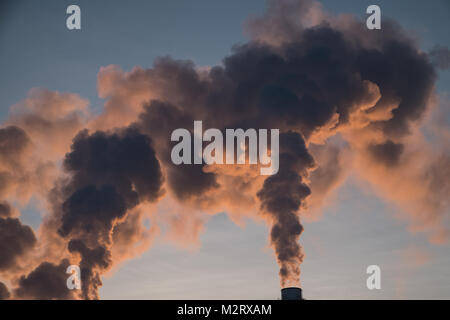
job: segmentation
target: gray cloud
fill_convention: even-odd
[[[3,271],[15,267],[17,258],[24,254],[34,247],[36,240],[34,233],[30,227],[22,225],[18,218],[0,218],[0,271]]]
[[[0,282],[0,300],[4,300],[9,298],[10,296],[9,290],[8,289],[4,283]]]
[[[450,68],[450,49],[447,47],[436,45],[431,51],[430,49],[429,55],[432,62],[437,68],[444,70],[446,70]]]
[[[69,260],[64,260],[58,265],[47,262],[43,262],[34,270],[26,276],[22,276],[19,280],[18,287],[14,291],[14,296],[23,299],[39,299],[43,300],[60,299],[69,299],[73,297],[71,290],[67,289],[66,281],[68,277],[66,271],[69,264]]]

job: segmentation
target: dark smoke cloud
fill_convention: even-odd
[[[352,35],[323,24],[303,31],[299,37],[274,47],[264,43],[252,42],[235,47],[232,55],[224,59],[224,66],[211,68],[208,81],[203,80],[186,61],[176,61],[166,58],[157,61],[148,77],[162,77],[170,71],[171,82],[162,81],[163,90],[172,93],[163,99],[174,105],[184,117],[201,118],[211,127],[223,127],[237,125],[244,127],[264,127],[271,126],[299,130],[307,138],[314,130],[325,126],[337,113],[340,126],[349,123],[349,114],[362,106],[377,100],[370,82],[377,85],[382,97],[375,106],[365,112],[370,116],[394,101],[401,101],[394,111],[392,119],[377,122],[373,125],[382,126],[387,134],[404,134],[408,132],[408,123],[420,119],[433,88],[435,73],[426,56],[420,53],[410,41],[402,38],[388,40],[369,48],[356,42]],[[392,74],[406,74],[400,77],[392,77]]]
[[[253,27],[261,31],[253,34],[254,40],[233,48],[233,53],[224,59],[222,65],[213,67],[201,76],[190,61],[177,61],[167,57],[156,60],[153,68],[129,73],[130,80],[145,75],[146,81],[157,87],[159,98],[147,104],[138,122],[142,131],[150,135],[155,142],[157,152],[167,172],[170,190],[181,200],[206,197],[212,190],[221,188],[215,173],[205,172],[203,165],[175,166],[170,161],[170,146],[167,142],[171,132],[177,128],[191,129],[195,120],[203,120],[204,128],[278,128],[284,133],[294,131],[300,141],[314,139],[321,131],[326,137],[351,127],[382,131],[382,142],[370,142],[373,157],[378,157],[387,165],[392,165],[398,161],[402,152],[400,144],[391,145],[394,138],[400,139],[409,133],[412,125],[422,118],[433,90],[436,74],[426,54],[420,52],[415,44],[400,31],[394,31],[382,38],[364,29],[362,22],[349,21],[352,28],[336,27],[334,21],[329,22],[316,3],[308,1],[271,1],[266,19],[254,21]],[[286,160],[287,154],[283,154],[279,173],[267,179],[258,195],[263,209],[271,213],[274,223],[271,238],[281,265],[283,279],[298,279],[298,270],[291,261],[301,262],[300,248],[297,241],[302,228],[296,214],[309,191],[304,181],[314,161],[307,152],[292,162]],[[315,12],[318,22],[296,23],[292,19],[302,17],[289,12],[302,12]],[[275,43],[267,30],[283,35],[282,40]],[[304,143],[299,143],[291,148],[305,151]],[[394,25],[387,22],[386,27],[395,30]],[[284,266],[284,261],[289,261],[289,267]]]
[[[4,300],[9,298],[10,296],[9,290],[8,289],[4,283],[0,282],[0,300]]]
[[[127,206],[135,206],[139,200],[145,200],[152,201],[157,199],[160,195],[162,180],[159,164],[152,147],[152,143],[149,137],[140,133],[137,129],[131,127],[121,131],[110,134],[103,132],[99,132],[89,135],[87,131],[83,131],[75,137],[71,152],[65,156],[64,167],[69,173],[73,173],[73,178],[69,187],[77,190],[81,186],[94,185],[98,186],[111,185],[123,196]]]
[[[11,268],[15,266],[17,258],[26,253],[36,244],[36,238],[32,229],[28,226],[22,225],[19,219],[13,218],[0,218],[0,272]]]
[[[111,257],[112,235],[115,225],[124,218],[128,211],[144,201],[155,201],[162,193],[161,188],[163,180],[161,170],[149,137],[140,133],[136,128],[130,127],[113,133],[97,132],[90,135],[87,131],[82,131],[75,137],[72,147],[72,151],[65,156],[64,167],[67,172],[71,174],[71,180],[59,190],[62,204],[54,206],[61,209],[59,213],[61,225],[58,231],[61,236],[70,240],[68,244],[68,250],[72,253],[78,253],[81,257],[81,266],[83,289],[83,297],[87,299],[98,298],[97,288],[101,285],[100,274],[111,265]]]
[[[68,266],[70,265],[68,260],[64,260],[58,265],[47,262],[42,263],[28,275],[20,277],[18,288],[14,290],[15,297],[23,299],[40,299],[44,300],[59,299],[68,299],[73,298],[72,291],[67,288],[66,282],[68,275],[66,272]]]
[[[104,241],[108,241],[109,234],[115,220],[121,218],[125,215],[127,208],[125,201],[112,185],[105,185],[98,189],[95,185],[91,185],[75,191],[63,204],[63,208],[62,225],[58,232],[63,236],[67,236],[72,232],[79,231],[80,233],[91,234],[95,240],[100,239]]]
[[[262,188],[257,194],[261,201],[262,209],[269,214],[273,224],[270,236],[271,242],[275,249],[280,268],[281,284],[283,287],[289,285],[299,285],[300,277],[300,264],[303,258],[298,240],[303,230],[303,226],[300,223],[297,213],[303,201],[310,193],[309,187],[303,183],[301,174],[307,169],[313,167],[314,161],[312,157],[308,152],[302,138],[298,133],[292,132],[288,132],[280,135],[280,169],[278,173],[266,179]]]
[[[156,148],[158,152],[160,160],[163,161],[167,172],[167,182],[174,193],[179,199],[184,200],[200,195],[209,190],[218,187],[215,175],[203,171],[204,165],[174,165],[170,156],[172,147],[175,143],[170,141],[171,133],[178,128],[185,128],[192,132],[193,128],[194,115],[184,110],[179,109],[173,105],[155,100],[148,105],[144,107],[144,111],[139,115],[139,127],[156,141]],[[172,65],[174,61],[165,60]],[[181,65],[183,69],[180,71],[183,72],[185,67]],[[197,83],[195,87],[201,87]],[[191,142],[193,145],[193,138]]]
[[[208,172],[205,165],[174,165],[170,158],[172,130],[179,128],[192,130],[194,120],[202,120],[204,128],[280,129],[280,168],[277,174],[266,178],[258,192],[253,190],[252,196],[260,201],[262,215],[272,224],[270,239],[278,259],[282,286],[298,284],[303,255],[298,241],[303,228],[298,215],[311,191],[306,182],[320,183],[318,188],[326,192],[340,179],[342,167],[350,164],[323,160],[319,171],[309,179],[310,172],[314,170],[315,162],[307,147],[316,142],[326,144],[329,137],[341,133],[356,153],[360,152],[385,167],[401,169],[405,144],[403,140],[423,117],[434,88],[436,72],[428,57],[395,23],[385,20],[383,33],[368,31],[363,22],[352,18],[335,18],[323,13],[317,1],[269,1],[269,10],[264,16],[250,23],[251,41],[235,47],[221,65],[201,70],[190,61],[175,60],[169,57],[158,58],[151,69],[136,68],[126,74],[114,67],[101,70],[99,77],[99,93],[107,100],[104,113],[92,122],[93,133],[83,130],[74,138],[71,150],[65,157],[63,165],[67,177],[62,177],[50,194],[52,213],[48,232],[56,232],[67,248],[69,255],[81,258],[83,299],[98,299],[98,289],[101,285],[101,274],[111,268],[116,259],[113,255],[114,242],[121,233],[129,240],[138,230],[139,213],[133,213],[140,203],[157,201],[163,194],[163,174],[168,189],[182,205],[194,203],[195,208],[203,208],[204,203],[213,204],[222,203],[221,192],[228,187],[218,172]],[[49,299],[70,297],[61,274],[68,262],[64,259],[60,265],[44,262],[28,275],[21,278],[18,289],[14,291],[17,296]],[[12,174],[29,143],[25,132],[17,127],[0,128],[0,191],[12,181]],[[441,166],[448,165],[447,159],[435,163],[424,175],[436,190],[442,183]],[[438,209],[445,207],[442,194],[438,194],[435,202]],[[236,176],[231,187],[248,183]],[[4,259],[14,265],[15,253]],[[47,288],[51,272],[58,275]],[[76,120],[74,127],[77,131],[81,121]],[[2,217],[3,224],[14,219]],[[84,102],[78,107],[69,111],[83,109]]]
[[[146,71],[150,82],[158,82],[163,96],[147,105],[140,124],[156,141],[158,156],[167,160],[171,153],[166,141],[174,128],[191,128],[193,119],[203,119],[204,127],[229,128],[278,128],[283,132],[295,131],[301,139],[311,139],[323,130],[330,128],[324,135],[331,135],[348,127],[368,127],[381,131],[384,137],[383,147],[372,147],[374,157],[385,151],[390,152],[390,156],[384,156],[385,163],[392,165],[401,154],[401,147],[391,146],[390,139],[404,137],[423,115],[433,90],[436,74],[426,55],[417,50],[416,44],[399,32],[393,32],[385,38],[379,38],[360,26],[351,31],[344,28],[335,28],[332,23],[324,22],[311,27],[285,22],[293,17],[285,11],[295,2],[282,0],[264,23],[267,28],[274,26],[281,32],[288,28],[282,41],[274,44],[264,37],[233,48],[233,54],[223,59],[223,66],[212,67],[204,78],[198,75],[192,63],[164,58],[156,61],[154,68]],[[276,217],[290,217],[275,223],[272,237],[279,260],[283,260],[285,256],[299,258],[297,239],[301,228],[295,216],[301,202],[309,193],[300,178],[308,173],[312,161],[300,162],[293,167],[284,161],[278,174],[267,179],[259,195],[265,209],[271,212]],[[183,193],[200,197],[214,188],[218,188],[215,177],[206,175],[201,166],[173,166],[170,161],[163,160],[167,165],[169,187],[183,201]],[[277,193],[273,185],[286,185],[293,190],[283,195]],[[285,199],[278,201],[278,196],[295,197],[289,209],[282,206],[291,203]],[[292,233],[282,237],[282,233],[289,228],[292,222]],[[301,0],[299,6],[318,8]],[[190,181],[199,181],[198,185],[192,185]],[[293,271],[296,279],[298,270]],[[266,190],[273,190],[273,196]]]
[[[373,112],[378,108],[382,108],[383,104],[398,100],[399,102],[398,107],[391,111],[393,115],[391,119],[374,123],[374,126],[380,125],[384,132],[389,137],[402,137],[410,132],[410,125],[423,117],[426,108],[433,91],[436,78],[436,74],[433,66],[429,63],[426,55],[418,51],[411,43],[399,39],[395,41],[392,40],[382,44],[381,50],[362,50],[358,56],[357,63],[357,69],[363,79],[367,79],[377,84],[380,90],[381,98],[371,111]]]
[[[0,218],[6,218],[11,216],[12,214],[12,209],[8,202],[0,202]]]
[[[80,257],[82,288],[81,297],[85,299],[98,299],[98,289],[102,283],[99,276],[113,264],[112,249],[114,228],[122,221],[128,219],[127,214],[140,203],[145,201],[154,202],[163,194],[162,188],[163,176],[149,137],[141,133],[134,126],[109,132],[98,131],[90,134],[84,129],[74,138],[70,153],[66,155],[63,164],[64,169],[69,175],[69,179],[62,179],[49,196],[52,202],[53,215],[46,226],[48,232],[54,232],[67,241],[67,249],[70,254]],[[58,266],[47,261],[42,263],[27,276],[23,276],[19,282],[19,287],[14,291],[16,296],[20,298],[53,299],[64,299],[76,297],[66,288],[67,275],[65,272],[70,260],[65,259]],[[52,281],[48,288],[45,281]]]
[[[450,49],[447,47],[436,45],[431,51],[430,49],[429,55],[432,62],[437,68],[444,70],[446,70],[450,68]]]
[[[111,254],[107,248],[100,246],[93,249],[88,248],[84,243],[83,240],[76,239],[70,241],[68,248],[70,252],[78,252],[82,258],[80,266],[82,289],[82,295],[84,299],[94,298],[98,298],[98,289],[102,284],[100,277],[100,273],[111,265]]]

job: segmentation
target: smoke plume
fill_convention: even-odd
[[[75,137],[72,147],[71,152],[66,155],[64,162],[65,170],[71,174],[71,179],[58,190],[61,202],[54,205],[61,210],[57,213],[60,217],[61,224],[58,230],[60,236],[69,239],[68,246],[69,252],[79,254],[81,258],[80,264],[83,287],[83,297],[87,299],[98,298],[97,290],[101,283],[100,274],[112,265],[111,250],[113,243],[113,232],[116,225],[120,222],[125,220],[128,212],[143,201],[156,201],[161,194],[162,177],[159,164],[152,146],[150,138],[140,133],[137,129],[130,127],[113,133],[107,133],[99,131],[91,135],[86,131],[82,131]]]
[[[184,243],[196,238],[203,228],[206,215],[226,211],[236,223],[244,216],[264,220],[271,228],[269,240],[279,264],[281,286],[299,286],[303,251],[299,242],[303,227],[300,218],[315,215],[351,171],[370,184],[378,196],[397,205],[414,230],[428,232],[433,242],[446,242],[449,230],[447,223],[449,185],[449,154],[432,149],[421,134],[420,125],[433,105],[437,67],[446,68],[442,49],[426,54],[395,21],[383,20],[383,33],[367,30],[364,22],[348,15],[335,16],[325,12],[317,2],[310,0],[268,1],[268,11],[261,17],[252,19],[247,23],[248,42],[239,45],[217,66],[199,67],[190,61],[159,57],[150,68],[136,67],[127,72],[116,66],[102,67],[98,75],[98,95],[106,100],[103,112],[95,116],[88,113],[87,102],[77,95],[33,90],[28,98],[15,106],[6,126],[0,130],[0,236],[8,234],[8,246],[0,249],[0,270],[11,272],[8,281],[15,287],[10,291],[0,283],[0,298],[8,296],[8,291],[16,298],[57,299],[98,299],[102,276],[123,260],[146,248],[154,235],[166,227],[170,236]],[[280,167],[278,173],[270,177],[260,176],[256,165],[174,165],[171,160],[171,132],[179,127],[193,131],[193,120],[202,120],[204,128],[280,129]],[[37,240],[31,229],[22,225],[5,200],[20,198],[24,191],[41,196],[46,212]],[[70,264],[80,264],[83,290],[79,293],[67,291],[65,268]],[[19,257],[33,251],[31,263],[21,265]],[[164,216],[154,207],[163,197]],[[150,216],[153,224],[149,229],[142,225]],[[10,270],[15,265],[21,274]]]
[[[262,188],[257,194],[261,201],[262,209],[269,214],[273,224],[270,236],[271,243],[274,247],[280,267],[281,286],[299,285],[300,281],[300,264],[304,258],[298,241],[303,228],[299,220],[297,213],[303,201],[310,193],[309,187],[303,183],[301,174],[305,174],[307,169],[313,167],[314,162],[307,150],[304,142],[302,138],[298,133],[292,132],[286,132],[280,138],[280,169],[278,173],[266,179]]]

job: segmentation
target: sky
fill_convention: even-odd
[[[97,93],[97,75],[101,67],[113,64],[130,71],[134,66],[151,67],[155,58],[168,55],[178,59],[188,59],[201,66],[218,65],[231,51],[233,45],[245,42],[244,23],[248,17],[261,15],[265,11],[266,1],[231,1],[208,0],[182,1],[167,0],[101,1],[0,1],[0,121],[6,120],[11,106],[24,99],[31,88],[45,88],[56,91],[77,93],[87,100],[94,113],[101,113],[104,101]],[[425,233],[410,232],[408,222],[400,218],[397,206],[378,197],[372,188],[350,175],[317,221],[305,221],[301,241],[305,254],[301,276],[304,296],[309,299],[450,299],[450,246],[430,244]],[[246,219],[241,226],[232,222],[225,212],[210,216],[197,243],[185,245],[156,238],[150,248],[135,258],[123,262],[104,277],[100,293],[101,299],[278,299],[279,292],[278,266],[268,242],[269,229],[264,223]],[[364,17],[367,6],[376,3],[381,7],[382,17],[391,17],[415,35],[425,52],[437,44],[450,47],[449,28],[450,3],[446,0],[422,1],[392,1],[322,0],[323,8],[332,13],[348,13]],[[81,7],[82,30],[67,31],[65,10],[72,3]],[[21,209],[22,221],[37,230],[41,221],[41,214],[32,201]],[[366,267],[374,264],[381,267],[381,290],[368,290],[366,286]],[[439,71],[438,94],[445,95],[450,87],[450,70]]]

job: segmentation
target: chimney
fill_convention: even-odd
[[[283,288],[281,291],[281,299],[284,300],[302,300],[302,289],[298,287],[290,287],[286,288]]]

